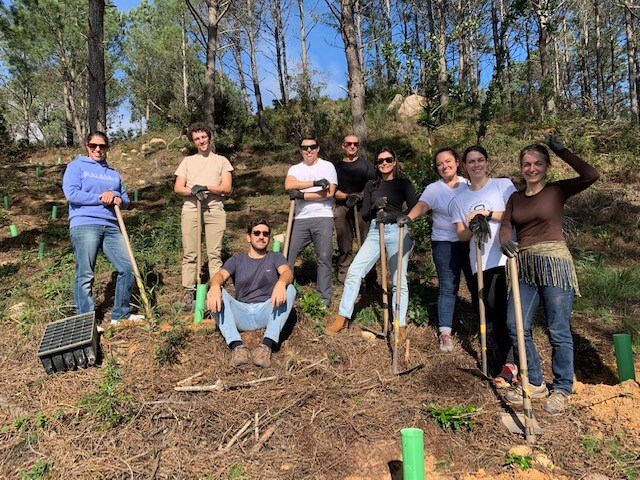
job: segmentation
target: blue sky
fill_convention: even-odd
[[[311,68],[322,72],[316,80],[326,84],[323,93],[333,98],[344,98],[346,85],[346,63],[340,35],[333,29],[318,23],[308,34],[307,48]],[[278,80],[275,71],[275,67],[269,46],[263,41],[258,47],[259,52],[260,78],[260,85],[265,106],[271,105],[275,93],[279,93]],[[298,63],[301,55],[301,47],[298,35],[298,25],[299,19],[297,5],[290,14],[287,41],[287,50],[288,64],[290,71]],[[111,0],[110,2],[122,11],[127,11],[139,5],[140,0]],[[326,7],[322,1],[305,2],[305,6],[308,11],[315,6],[316,10],[326,12]],[[247,78],[247,85],[251,86],[250,78]]]

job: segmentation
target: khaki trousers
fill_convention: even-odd
[[[197,212],[183,209],[181,215],[181,223],[183,248],[182,269],[182,286],[188,290],[194,290],[197,265],[197,250],[202,238],[198,238],[198,231]],[[224,232],[226,227],[226,212],[222,210],[202,210],[202,222],[205,235],[210,279],[214,276],[222,266],[221,253]]]

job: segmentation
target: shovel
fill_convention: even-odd
[[[361,239],[361,235],[359,225],[359,216],[357,204],[356,203],[353,207],[354,219],[355,229],[358,248],[360,248],[362,244]]]
[[[114,203],[114,208],[119,226],[124,240],[126,249],[129,257],[140,294],[146,318],[148,321],[152,320],[153,316],[151,308],[137,264],[131,247],[130,242],[124,221],[121,212],[120,207]]]
[[[400,343],[399,333],[400,329],[400,306],[401,292],[402,270],[404,239],[404,224],[398,227],[399,231],[399,235],[396,271],[396,295],[395,310],[393,326],[394,333],[393,344],[393,355],[392,359],[393,365],[393,375],[402,375],[411,373],[423,367],[423,363],[413,366],[401,371],[398,368],[398,359]],[[405,352],[405,358],[409,356]]]
[[[295,210],[295,200],[290,200],[290,206],[288,218],[286,231],[285,236],[283,249],[282,253],[286,259],[288,256],[288,252],[290,241],[292,227]]]
[[[197,257],[196,280],[196,291],[194,315],[194,323],[198,323],[203,320],[205,311],[205,304],[207,289],[206,284],[203,285],[201,280],[202,274],[202,203],[200,199],[196,198],[197,214]]]
[[[482,374],[486,377],[488,377],[487,372],[487,358],[486,317],[484,293],[484,275],[482,267],[482,251],[480,243],[476,237],[476,253],[477,275],[478,299],[478,305],[480,321],[481,360],[482,362]]]
[[[516,328],[518,348],[519,364],[523,395],[523,404],[524,414],[506,413],[501,413],[501,421],[512,433],[524,433],[526,442],[533,445],[536,441],[536,434],[543,433],[535,420],[532,409],[531,400],[529,393],[530,389],[524,332],[519,286],[517,259],[514,257],[509,259],[509,271],[511,283],[511,293],[513,296],[516,321]]]
[[[381,270],[382,304],[383,314],[383,331],[381,332],[365,327],[360,327],[364,330],[374,334],[377,338],[386,340],[388,336],[389,326],[389,308],[388,299],[387,260],[385,242],[384,224],[378,222],[380,250]],[[356,229],[358,231],[357,226]]]

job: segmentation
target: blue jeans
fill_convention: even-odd
[[[117,271],[114,306],[111,318],[115,320],[122,320],[129,316],[131,290],[134,280],[133,270],[121,232],[118,227],[101,225],[81,225],[70,228],[70,235],[75,257],[75,276],[74,297],[77,314],[87,313],[94,310],[94,300],[92,290],[94,279],[94,272],[98,251],[102,250],[104,254]]]
[[[222,288],[222,309],[215,316],[220,330],[227,344],[237,341],[242,341],[240,331],[251,331],[266,328],[264,337],[272,339],[275,343],[279,342],[280,334],[288,318],[294,303],[296,295],[296,291],[294,285],[288,285],[286,290],[287,294],[286,303],[278,307],[273,307],[269,299],[261,303],[243,303],[232,297],[226,290]]]
[[[365,240],[349,268],[345,280],[343,293],[338,311],[341,316],[351,319],[356,299],[359,292],[362,280],[375,265],[380,255],[380,238],[378,226],[376,220],[372,220],[369,231]],[[392,305],[395,310],[398,255],[399,229],[396,224],[386,224],[384,228],[386,250],[392,281]],[[403,249],[400,309],[400,325],[405,327],[409,296],[406,276],[410,252],[412,248],[412,241],[405,226],[405,232]]]
[[[477,295],[477,288],[474,277],[472,276],[469,257],[469,242],[432,241],[432,255],[438,278],[439,287],[438,292],[438,309],[439,331],[451,333],[452,328],[454,312],[460,282],[461,272],[463,272],[475,306]]]
[[[544,381],[541,369],[541,361],[533,341],[531,330],[532,318],[542,298],[543,305],[548,325],[548,333],[552,349],[552,369],[554,377],[553,389],[570,395],[573,387],[574,363],[573,341],[570,326],[570,319],[574,298],[574,289],[566,290],[559,287],[549,286],[537,286],[520,281],[520,291],[529,380],[533,385],[541,385]],[[517,339],[513,295],[509,295],[509,302],[507,323],[512,342],[516,351]]]

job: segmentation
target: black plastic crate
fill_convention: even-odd
[[[94,365],[97,361],[98,349],[98,334],[95,321],[95,312],[84,313],[53,322],[48,324],[46,328],[39,346],[38,355],[47,374],[63,372],[69,370],[75,370],[79,367],[84,368]]]

